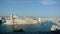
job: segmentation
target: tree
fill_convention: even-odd
[[[2,24],[2,20],[0,20],[0,26]]]

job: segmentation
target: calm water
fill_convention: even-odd
[[[8,25],[2,24],[0,27],[0,32],[11,32],[16,29],[21,29],[22,27],[25,32],[22,33],[24,33],[28,32],[26,33],[30,33],[34,34],[31,32],[37,33],[38,34],[43,32],[37,32],[40,31],[47,31],[45,32],[50,31],[51,31],[52,24],[53,25],[57,25],[52,22],[45,22],[41,24],[33,24],[35,25],[31,24],[29,24],[23,25],[25,24],[16,25],[12,26],[14,25]],[[17,33],[15,32],[14,32],[12,33]],[[18,33],[20,33],[19,31]]]
[[[2,33],[5,34],[54,34],[56,33],[48,32],[12,32],[8,33]]]

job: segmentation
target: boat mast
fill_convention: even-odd
[[[12,22],[13,30],[14,32],[15,28],[14,25],[15,27],[14,22],[13,14],[11,16],[12,18]]]

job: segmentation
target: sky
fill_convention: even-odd
[[[7,16],[13,13],[14,14],[20,16],[25,16],[38,17],[60,17],[60,0],[0,0],[0,16]]]

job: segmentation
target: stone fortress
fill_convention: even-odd
[[[56,27],[57,29],[60,29],[60,18],[50,18],[50,17],[47,17],[47,18],[32,18],[32,17],[20,17],[12,14],[11,16],[6,17],[6,18],[4,17],[4,19],[2,19],[2,17],[0,16],[0,20],[2,20],[2,22],[4,22],[3,24],[5,25],[14,25],[14,28],[18,29],[23,28],[26,31],[27,28],[24,28],[24,26],[27,27],[25,26],[26,24],[29,24],[27,25],[29,27],[28,25],[33,24],[31,27],[33,27],[33,30],[35,28],[35,30],[37,31],[37,30],[40,30],[41,28],[40,26],[42,24],[42,22],[45,22],[45,21],[51,21],[57,24],[58,26],[55,26],[53,25],[50,30],[54,31],[54,30],[56,30]],[[13,28],[12,27],[8,27],[9,30],[12,30]],[[22,27],[19,26],[19,27],[15,25],[22,25]],[[44,26],[47,24],[44,24]],[[25,25],[23,26],[23,25]],[[30,31],[28,30],[28,31]],[[5,22],[4,22],[5,21]],[[38,24],[39,24],[39,25]],[[47,27],[47,26],[46,26]],[[59,27],[58,27],[59,26]]]

